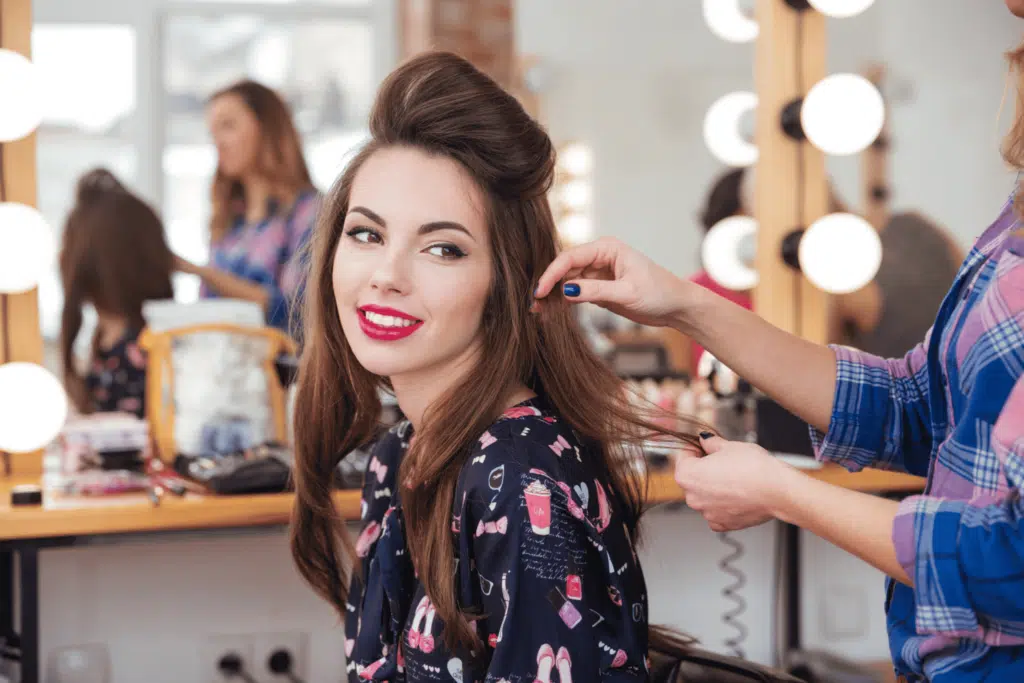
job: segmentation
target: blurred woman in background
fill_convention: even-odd
[[[143,416],[145,407],[145,356],[138,347],[137,339],[145,324],[142,311],[145,301],[173,298],[171,279],[174,258],[166,243],[163,225],[152,208],[128,190],[108,170],[98,169],[85,174],[78,183],[74,205],[65,224],[59,263],[64,295],[60,342],[65,387],[75,407],[82,413],[121,411]],[[83,323],[83,310],[88,303],[95,308],[98,318],[84,375],[80,371],[72,350]]]
[[[178,258],[178,270],[199,276],[203,281],[202,296],[236,298],[260,304],[268,325],[286,330],[297,299],[301,295],[302,253],[317,212],[321,197],[314,186],[303,155],[301,141],[286,103],[272,89],[250,80],[243,80],[215,93],[209,100],[207,111],[208,126],[217,149],[218,164],[211,188],[212,214],[210,225],[211,253],[209,265],[199,266]]]

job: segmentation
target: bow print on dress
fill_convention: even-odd
[[[378,483],[383,483],[385,477],[388,470],[388,467],[379,461],[377,457],[373,455],[368,466],[368,471],[375,474],[377,479]]]
[[[478,525],[475,536],[479,537],[485,534],[497,534],[504,535],[507,533],[508,523],[507,517],[501,517],[499,520],[486,522],[481,520]]]

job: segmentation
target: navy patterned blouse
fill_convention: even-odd
[[[124,335],[109,348],[96,348],[94,356],[90,360],[85,383],[93,404],[93,409],[98,412],[125,412],[134,414],[139,417],[144,417],[146,378],[146,357],[138,345],[139,329],[132,328],[126,331]]]
[[[597,456],[584,450],[570,428],[535,398],[510,409],[478,439],[460,475],[453,506],[452,527],[456,551],[456,592],[462,610],[484,616],[474,624],[485,647],[484,657],[472,660],[465,651],[445,649],[443,625],[415,575],[408,549],[396,474],[412,434],[408,421],[397,424],[377,443],[367,472],[362,507],[364,528],[356,544],[363,574],[352,579],[345,630],[349,680],[465,682],[639,681],[648,679],[647,644],[648,610],[645,582],[615,493],[596,471]]]

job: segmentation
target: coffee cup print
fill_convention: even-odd
[[[533,533],[539,535],[548,535],[550,531],[551,515],[550,491],[545,485],[538,481],[533,481],[524,492]]]

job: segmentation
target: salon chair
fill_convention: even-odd
[[[672,653],[650,652],[651,663],[650,680],[654,683],[802,683],[801,679],[787,673],[735,657],[723,655],[692,647],[687,647]]]

